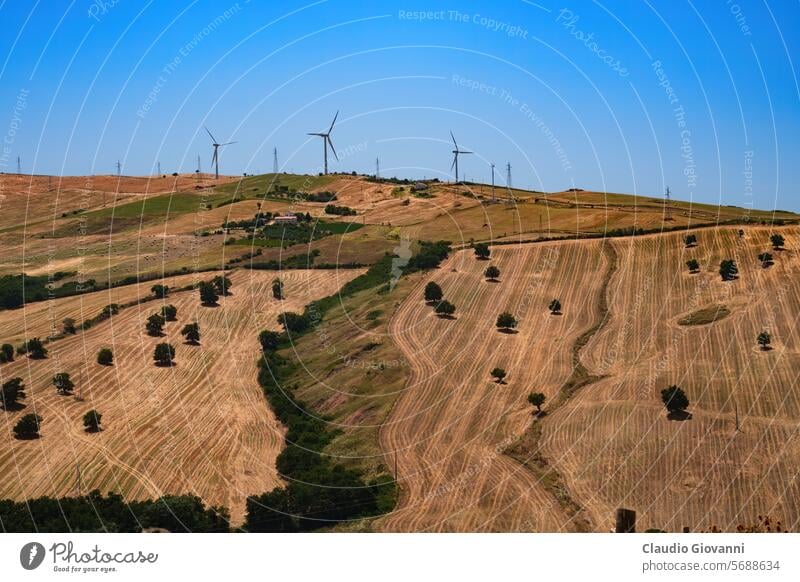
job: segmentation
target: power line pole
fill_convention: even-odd
[[[379,158],[376,157],[376,167],[375,174],[376,178],[379,178],[380,176],[380,167]]]
[[[275,147],[273,153],[273,174],[277,174],[279,170],[278,161],[277,147]]]
[[[121,163],[118,159],[116,166],[117,166],[117,174],[119,178],[121,175]]]
[[[665,206],[664,221],[673,221],[671,205],[670,190],[668,185],[665,192]]]
[[[492,197],[492,201],[495,202],[495,179],[494,175],[495,165],[493,162],[491,165],[491,175]]]
[[[512,186],[511,170],[511,166],[510,162],[508,162],[506,167],[507,171],[507,180],[506,178],[507,184],[507,188],[510,190]]]

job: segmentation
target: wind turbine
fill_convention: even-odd
[[[324,174],[328,174],[328,147],[329,145],[338,162],[338,156],[330,138],[330,134],[340,111],[337,111],[327,132],[309,133],[306,135],[318,136],[323,138],[324,152]]]
[[[460,150],[451,130],[450,134],[454,144],[455,148],[452,152],[454,156],[453,164],[451,166],[451,170],[455,167],[455,182],[457,183],[459,182],[458,173],[458,156],[461,154],[472,154],[473,152],[468,151],[464,150]]]
[[[233,144],[238,142],[218,143],[206,126],[205,129],[212,140],[213,154],[211,164],[215,166],[215,178],[218,179],[219,177],[218,150],[220,147]]]

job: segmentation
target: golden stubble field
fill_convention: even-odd
[[[728,532],[757,522],[759,515],[768,515],[794,530],[800,523],[797,476],[800,459],[798,378],[800,370],[796,329],[800,309],[798,229],[783,228],[787,250],[771,251],[768,227],[726,228],[696,230],[699,246],[685,249],[681,233],[614,239],[604,253],[599,240],[493,247],[491,261],[475,261],[470,250],[458,252],[403,302],[390,324],[394,339],[411,365],[410,379],[380,435],[388,466],[397,462],[401,496],[397,510],[377,523],[386,531],[571,531],[577,524],[565,507],[577,507],[590,530],[609,531],[616,507],[630,507],[639,513],[638,529],[655,528],[678,532],[684,525],[695,531],[716,527]],[[436,280],[457,308],[455,320],[439,320],[421,300],[424,283]],[[591,333],[577,353],[590,379],[570,398],[553,408],[557,395],[573,371],[572,348],[584,333]],[[688,420],[668,420],[659,392],[673,383],[684,387],[691,402]],[[725,305],[732,314],[712,324],[679,326],[681,318],[712,305]],[[503,335],[493,329],[496,315],[507,308],[521,320],[518,334]],[[554,481],[517,463],[520,442],[525,459],[541,459],[561,477]],[[525,396],[532,390],[545,392],[547,417],[534,421]],[[717,272],[720,260],[735,258],[741,274],[737,280],[723,283]],[[501,269],[500,283],[486,283],[481,274],[490,262]],[[759,351],[755,336],[764,329],[773,336],[773,350]],[[507,385],[493,384],[488,373],[497,365],[508,370]],[[549,316],[546,303],[557,296],[564,306],[563,316]],[[776,263],[765,270],[755,256],[768,249]],[[701,273],[690,276],[684,262],[693,257],[701,263]],[[518,447],[514,460],[503,452]],[[607,314],[600,308],[603,287]],[[528,439],[535,422],[538,438]]]
[[[143,326],[148,316],[161,308],[161,300],[135,305],[87,331],[48,344],[50,355],[45,361],[22,358],[0,367],[0,380],[21,376],[26,386],[25,408],[18,411],[0,413],[2,438],[0,450],[0,497],[20,500],[42,496],[65,496],[96,489],[120,492],[128,499],[152,498],[164,494],[198,494],[207,504],[229,506],[234,524],[242,523],[246,496],[265,492],[280,484],[274,462],[283,445],[283,429],[270,410],[257,382],[258,334],[262,329],[277,329],[276,314],[286,310],[300,311],[310,301],[333,293],[362,270],[280,272],[288,299],[279,302],[272,297],[271,282],[278,273],[269,271],[236,271],[229,275],[233,282],[232,295],[221,299],[218,307],[202,307],[196,290],[177,293],[165,302],[178,308],[178,321],[166,323],[166,338],[148,337]],[[40,440],[21,441],[13,439],[12,428],[20,416],[33,411],[43,417]],[[153,346],[167,340],[176,347],[175,367],[161,369],[153,364]],[[58,372],[69,372],[76,385],[75,396],[58,396],[51,379]],[[82,415],[92,408],[101,412],[104,431],[90,435],[83,431]],[[201,346],[185,345],[179,329],[193,320],[200,324]],[[59,300],[55,303],[92,304],[92,311],[108,303],[108,296],[95,298],[90,295]],[[101,346],[113,348],[116,363],[108,367],[96,364],[96,355]],[[58,313],[77,313],[81,308],[56,306]],[[47,318],[38,314],[35,326],[47,327]]]

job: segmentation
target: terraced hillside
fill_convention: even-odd
[[[154,498],[166,493],[199,495],[207,504],[229,506],[234,524],[242,521],[246,495],[265,492],[279,484],[274,462],[283,445],[282,429],[267,405],[257,381],[258,334],[262,329],[277,328],[276,315],[285,310],[299,311],[312,300],[331,294],[362,271],[296,271],[282,273],[287,298],[283,301],[273,299],[270,287],[276,272],[238,271],[230,275],[233,282],[232,295],[220,299],[219,307],[201,307],[197,291],[176,292],[164,302],[152,301],[124,309],[118,315],[83,332],[49,343],[49,358],[37,361],[22,357],[0,366],[0,382],[19,376],[25,383],[27,396],[22,409],[0,413],[2,424],[0,442],[0,498],[23,499],[42,496],[64,496],[95,489],[120,492],[128,499]],[[145,320],[166,302],[178,308],[177,321],[165,324],[166,338],[149,337],[145,332]],[[20,416],[33,411],[43,417],[40,440],[15,440],[11,430]],[[78,313],[82,303],[95,308],[108,302],[106,291],[85,296],[56,300],[54,310],[59,313]],[[176,347],[175,365],[167,369],[153,365],[154,345],[167,340]],[[55,373],[68,372],[76,385],[74,396],[59,396],[51,382]],[[104,430],[96,434],[84,433],[81,418],[91,408],[101,412]],[[202,338],[199,346],[184,345],[179,329],[191,321],[198,321]],[[95,356],[102,346],[114,349],[114,366],[97,365]],[[39,315],[33,327],[46,325],[46,316]],[[6,318],[23,312],[3,312]]]

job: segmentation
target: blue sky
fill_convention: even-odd
[[[285,171],[317,172],[322,162],[321,142],[304,134],[325,129],[337,109],[342,111],[332,137],[341,159],[330,170],[372,172],[379,156],[383,175],[451,178],[450,129],[463,147],[476,153],[460,160],[462,178],[489,181],[489,163],[498,165],[498,183],[505,181],[505,164],[511,163],[513,185],[552,192],[572,187],[659,196],[668,184],[674,197],[722,204],[800,210],[797,192],[800,133],[800,93],[793,58],[799,55],[800,5],[796,1],[616,2],[348,2],[337,0],[301,2],[32,1],[0,1],[2,22],[0,86],[1,171],[15,171],[18,154],[25,172],[64,174],[114,173],[118,158],[125,174],[149,174],[160,161],[163,171],[194,171],[198,153],[207,171],[211,150],[204,124],[221,140],[239,142],[222,150],[221,171],[234,174],[271,171],[273,146]]]

